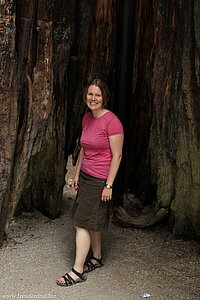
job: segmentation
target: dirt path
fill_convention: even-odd
[[[105,266],[89,274],[86,282],[69,288],[58,287],[55,283],[56,278],[63,274],[71,268],[74,256],[74,232],[70,217],[70,209],[74,195],[71,189],[66,188],[61,215],[57,220],[50,220],[37,212],[16,218],[11,227],[11,238],[8,244],[2,248],[0,258],[1,273],[0,282],[0,299],[54,299],[59,300],[63,299],[82,300],[139,300],[141,292],[147,292],[151,294],[150,300],[200,300],[200,246],[198,242],[174,239],[165,227],[150,230],[126,229],[119,227],[111,223],[110,229],[103,233],[103,253]]]

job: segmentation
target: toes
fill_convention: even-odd
[[[65,283],[64,278],[62,277],[58,279],[57,279],[56,283],[60,285],[66,284]]]

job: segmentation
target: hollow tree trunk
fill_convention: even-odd
[[[5,223],[10,221],[17,207],[29,210],[37,208],[53,219],[59,214],[60,204],[63,189],[67,156],[72,153],[81,125],[81,120],[85,110],[82,98],[82,88],[91,77],[100,77],[108,82],[112,95],[109,108],[120,107],[113,96],[116,86],[124,81],[123,71],[116,55],[116,41],[122,40],[122,32],[117,25],[117,9],[122,3],[118,0],[79,0],[26,0],[12,1],[0,1],[1,22],[0,27],[1,57],[1,70],[0,145],[1,149],[0,158],[1,175],[0,190],[0,243],[3,238]],[[200,115],[199,98],[199,55],[200,51],[199,16],[200,6],[199,1],[146,0],[137,2],[136,15],[136,33],[133,74],[133,98],[124,100],[125,108],[127,100],[130,106],[130,123],[127,119],[129,135],[126,151],[126,180],[129,186],[139,194],[144,191],[148,197],[155,196],[157,203],[156,208],[158,212],[164,208],[174,216],[174,235],[200,235],[200,203],[199,199],[200,189],[199,153],[200,131],[198,124]],[[114,82],[114,78],[121,78],[118,82]],[[128,24],[127,31],[132,32]],[[120,57],[121,63],[126,57]],[[120,97],[123,101],[123,89]]]

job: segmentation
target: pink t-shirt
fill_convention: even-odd
[[[123,129],[122,125],[120,121],[115,114],[108,110],[105,114],[98,118],[94,118],[91,112],[87,112],[84,117],[82,123],[82,134],[81,138],[80,143],[83,148],[84,152],[84,156],[82,162],[81,170],[90,175],[95,177],[100,178],[106,179],[107,178],[111,160],[112,159],[112,155],[109,142],[109,136],[120,134],[123,134]]]

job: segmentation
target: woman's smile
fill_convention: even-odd
[[[90,85],[92,86],[89,86],[88,91],[86,96],[88,108],[89,107],[91,110],[102,109],[103,101],[102,94],[100,88],[94,85]]]

